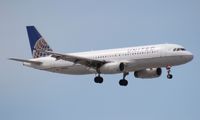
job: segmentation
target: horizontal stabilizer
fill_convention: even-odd
[[[21,59],[13,58],[9,58],[9,60],[11,60],[15,61],[28,63],[35,64],[39,65],[43,63],[42,62],[29,60]]]

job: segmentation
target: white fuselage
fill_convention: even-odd
[[[172,66],[183,64],[188,62],[193,59],[193,56],[191,52],[185,50],[182,46],[174,44],[159,44],[157,45],[152,45],[135,47],[121,48],[117,49],[113,49],[94,51],[75,53],[68,53],[68,55],[74,55],[78,56],[95,60],[103,60],[113,62],[122,62],[126,65],[125,69],[127,72],[136,71],[148,68],[156,68],[165,67],[169,65]],[[91,74],[96,73],[96,70],[93,68],[87,67],[83,65],[77,64],[63,60],[58,60],[50,55],[50,56],[33,59],[30,60],[37,61],[41,61],[42,63],[41,65],[37,65],[28,63],[24,63],[24,65],[34,68],[42,70],[66,74],[76,74],[74,75]],[[101,71],[102,74],[111,74],[120,73],[120,71]]]

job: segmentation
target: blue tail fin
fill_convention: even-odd
[[[36,58],[48,56],[49,54],[42,52],[43,51],[53,51],[44,39],[37,30],[34,26],[27,26],[26,29],[27,27],[27,31],[29,39],[31,50],[33,58]]]

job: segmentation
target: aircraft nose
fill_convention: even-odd
[[[194,57],[192,53],[191,52],[187,52],[185,56],[185,58],[188,60],[186,61],[191,61]]]

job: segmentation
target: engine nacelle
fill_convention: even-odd
[[[100,67],[100,72],[104,74],[110,74],[119,73],[123,71],[124,71],[125,67],[124,63],[120,62],[114,62],[110,63],[107,63]]]
[[[134,76],[137,78],[145,78],[143,79],[150,78],[154,78],[159,77],[162,73],[162,69],[160,68],[147,68],[149,69],[139,70],[141,71],[136,71],[134,72]]]

